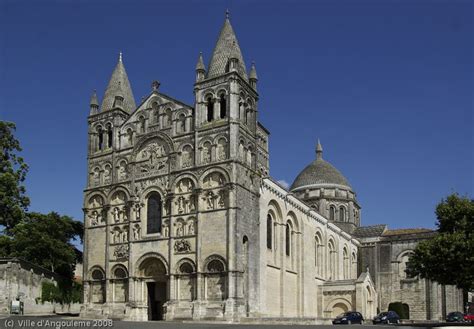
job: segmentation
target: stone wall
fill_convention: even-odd
[[[23,260],[11,258],[4,258],[0,260],[0,314],[8,314],[10,310],[11,301],[19,298],[24,304],[24,314],[42,314],[65,313],[79,313],[80,304],[67,305],[63,305],[47,302],[42,303],[40,299],[41,298],[42,282],[57,284],[57,276],[52,272]]]

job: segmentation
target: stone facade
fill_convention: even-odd
[[[372,230],[368,227],[362,228],[354,233],[361,242],[361,263],[370,269],[370,273],[374,273],[373,279],[379,293],[379,310],[387,310],[391,302],[402,302],[409,306],[410,319],[417,320],[443,320],[448,312],[463,311],[463,303],[462,292],[454,286],[446,286],[417,277],[411,278],[405,273],[406,265],[417,244],[422,240],[431,238],[436,233],[426,229],[414,229],[388,230],[386,225],[380,225]]]
[[[336,169],[322,160],[322,146],[318,146],[318,159],[298,183],[294,182],[291,193],[269,177],[268,131],[258,120],[257,72],[254,64],[248,74],[237,39],[227,16],[207,69],[200,54],[196,67],[195,106],[187,105],[159,91],[160,82],[153,82],[151,93],[136,106],[121,55],[113,73],[100,107],[95,92],[91,98],[89,119],[88,182],[84,194],[84,305],[81,314],[86,317],[109,317],[133,320],[217,319],[235,321],[246,319],[309,319],[314,323],[322,323],[344,311],[357,309],[367,318],[374,316],[380,301],[370,272],[360,268],[360,241],[352,234],[360,225],[360,209],[353,191]],[[319,171],[327,174],[322,182],[307,182]]]

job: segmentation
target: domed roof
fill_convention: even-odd
[[[317,153],[317,157],[314,161],[304,168],[304,170],[297,176],[290,189],[291,190],[306,186],[316,185],[333,184],[346,186],[351,188],[351,186],[346,178],[333,166],[329,163],[322,159],[322,149],[321,145],[318,140],[318,144],[316,152]]]

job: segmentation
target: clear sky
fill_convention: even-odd
[[[298,173],[313,159],[316,140],[320,138],[324,148],[324,157],[348,178],[356,192],[362,208],[362,224],[388,223],[391,228],[414,227],[434,227],[434,206],[445,196],[454,191],[473,196],[473,174],[473,1],[293,1],[123,1],[76,1],[0,0],[0,118],[17,123],[17,135],[24,149],[23,156],[30,167],[26,187],[32,202],[30,210],[46,212],[53,210],[82,219],[83,190],[86,182],[87,119],[91,91],[97,88],[100,100],[121,51],[137,103],[151,91],[151,81],[160,79],[162,92],[193,105],[194,69],[200,50],[208,62],[228,8],[247,66],[255,60],[259,77],[260,120],[270,131],[270,173],[276,179],[291,183]]]

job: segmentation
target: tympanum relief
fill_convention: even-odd
[[[151,174],[164,174],[168,172],[169,166],[169,158],[168,154],[167,147],[162,141],[154,141],[147,144],[138,154],[136,160],[136,168],[137,176],[141,177],[150,175]]]

